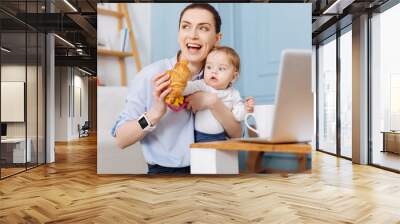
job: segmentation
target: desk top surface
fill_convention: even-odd
[[[400,134],[400,131],[396,131],[398,130],[394,131],[381,131],[381,133],[390,134]]]
[[[1,143],[15,143],[24,142],[25,140],[25,138],[7,138],[5,139],[1,139]],[[29,137],[27,140],[30,141]]]
[[[304,143],[292,143],[278,144],[254,143],[246,142],[235,140],[228,140],[226,141],[220,141],[201,143],[195,143],[190,145],[191,149],[200,148],[213,148],[221,150],[247,151],[257,151],[270,152],[293,153],[301,153],[299,154],[311,153],[311,145]]]

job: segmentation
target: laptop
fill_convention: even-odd
[[[311,59],[312,55],[311,50],[299,50],[287,49],[282,52],[279,72],[277,82],[274,111],[270,129],[271,133],[269,137],[261,138],[257,137],[241,138],[240,141],[266,143],[282,143],[309,142],[312,140],[314,125],[312,82]]]

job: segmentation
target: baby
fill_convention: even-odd
[[[253,98],[247,98],[245,102],[241,99],[240,94],[237,90],[232,87],[234,81],[236,81],[238,77],[240,68],[240,59],[237,53],[231,47],[215,47],[207,56],[204,72],[204,79],[192,81],[189,81],[182,95],[189,95],[198,91],[202,91],[215,93],[232,112],[236,120],[240,122],[243,121],[246,112],[253,112],[254,102]],[[226,140],[227,136],[222,126],[214,117],[210,110],[197,111],[195,117],[195,142],[206,142],[211,141]]]

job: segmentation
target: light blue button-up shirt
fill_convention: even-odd
[[[167,167],[184,167],[190,165],[190,160],[189,145],[194,142],[194,128],[193,115],[190,111],[182,110],[178,112],[173,112],[168,108],[166,113],[159,122],[154,130],[146,135],[140,142],[142,146],[144,157],[148,164],[156,164]],[[149,111],[153,103],[153,86],[152,81],[153,77],[173,68],[177,61],[176,57],[161,60],[145,67],[137,74],[130,84],[129,90],[124,109],[119,116],[112,129],[112,134],[115,138],[116,129],[129,120],[136,120],[145,112]],[[196,79],[200,78],[203,75],[197,74]]]

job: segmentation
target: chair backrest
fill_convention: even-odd
[[[83,124],[82,129],[89,129],[90,127],[90,122],[89,121],[85,121],[84,126]]]

